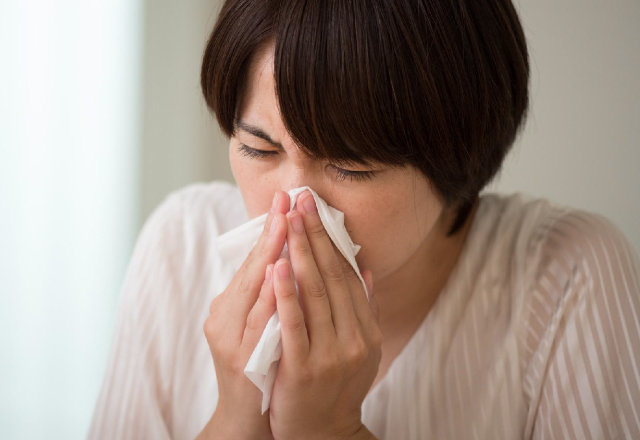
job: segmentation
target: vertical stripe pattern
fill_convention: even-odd
[[[618,228],[603,216],[520,195],[484,194],[457,264],[432,309],[381,380],[371,391],[362,406],[364,424],[380,439],[588,439],[640,439],[640,264],[638,255]],[[202,329],[211,300],[229,283],[234,271],[214,252],[214,238],[248,220],[239,189],[230,183],[216,181],[190,185],[169,195],[150,216],[138,237],[122,288],[114,337],[104,379],[88,435],[88,439],[194,439],[205,425],[217,405],[217,385],[214,367]]]

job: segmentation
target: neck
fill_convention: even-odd
[[[453,236],[447,237],[446,233],[451,223],[451,214],[445,211],[432,230],[416,251],[402,266],[385,278],[377,281],[374,286],[375,296],[379,306],[381,331],[383,335],[394,334],[413,319],[421,321],[431,308],[444,287],[460,256],[478,206],[478,201],[476,201],[464,225]]]

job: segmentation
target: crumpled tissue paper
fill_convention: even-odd
[[[269,320],[263,333],[244,370],[247,377],[263,392],[262,407],[262,414],[268,409],[282,351],[281,342],[281,327],[277,310]],[[361,281],[367,295],[366,285],[356,262],[355,257],[361,247],[353,243],[344,225],[344,213],[330,206],[307,186],[292,189],[288,192],[290,199],[290,210],[295,207],[297,196],[307,189],[311,192],[315,200],[321,220],[329,236],[337,248],[351,265]],[[216,242],[219,254],[230,263],[235,271],[239,269],[257,243],[266,222],[267,214],[263,214],[219,236]],[[280,258],[290,258],[286,241]]]

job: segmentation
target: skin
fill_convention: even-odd
[[[224,432],[236,438],[373,438],[360,421],[360,407],[367,393],[384,375],[390,364],[413,334],[430,309],[456,263],[475,213],[475,209],[459,233],[452,237],[445,236],[454,214],[445,207],[427,179],[416,168],[394,169],[382,165],[371,168],[342,167],[352,171],[376,171],[371,180],[342,180],[335,165],[309,158],[295,144],[284,128],[274,90],[273,71],[273,46],[267,46],[257,53],[249,70],[248,83],[238,114],[240,123],[229,144],[231,167],[251,219],[270,211],[263,236],[226,290],[214,300],[205,330],[212,352],[220,389],[218,409],[199,438],[226,438],[215,434]],[[260,391],[241,373],[269,318],[277,307],[282,324],[283,353],[269,411],[260,415]],[[318,215],[304,208],[305,195],[313,202],[309,193],[300,195],[296,207],[289,213],[288,189],[309,185],[331,206],[344,212],[346,227],[354,243],[363,246],[355,258],[369,290],[376,292],[368,303],[360,281],[327,236]],[[264,158],[244,156],[239,149],[243,145],[257,150],[276,152]],[[278,258],[286,240],[290,249],[292,262]],[[296,232],[292,225],[296,218],[300,219],[304,232]],[[300,301],[296,299],[293,275],[300,289]],[[233,415],[242,414],[242,433]],[[271,141],[255,135],[259,128]],[[275,223],[273,234],[266,231]],[[288,277],[279,276],[281,267]]]

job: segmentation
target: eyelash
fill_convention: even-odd
[[[375,175],[375,171],[354,171],[346,170],[333,166],[337,173],[337,180],[341,182],[348,178],[352,181],[359,181],[372,180]],[[266,151],[254,149],[243,144],[242,143],[238,150],[242,155],[254,158],[264,159],[280,153],[273,151]]]

